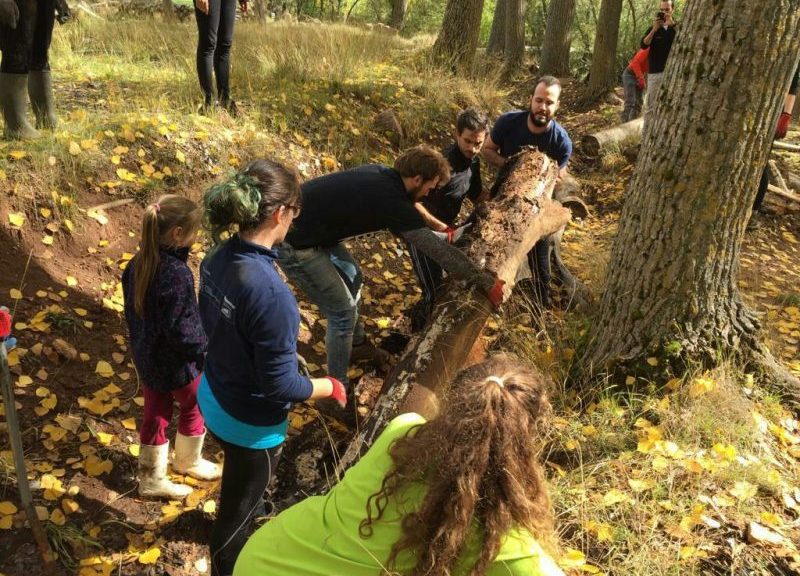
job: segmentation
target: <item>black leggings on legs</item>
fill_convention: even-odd
[[[226,106],[230,99],[229,81],[230,71],[230,57],[236,14],[237,0],[209,0],[209,13],[205,14],[198,10],[195,3],[195,13],[198,29],[198,44],[196,58],[196,62],[199,81],[203,91],[206,105],[210,105],[213,100],[213,76],[216,76],[217,94],[221,105]]]
[[[253,520],[263,508],[263,498],[264,492],[276,470],[282,446],[266,449],[256,449],[246,448],[231,444],[216,437],[224,452],[224,463],[221,483],[220,504],[210,539],[211,572],[212,576],[228,576],[232,574],[237,557],[250,535]]]

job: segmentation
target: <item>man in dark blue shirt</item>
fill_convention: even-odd
[[[381,165],[367,165],[313,179],[302,184],[302,210],[282,244],[278,246],[278,262],[288,278],[318,307],[327,320],[326,341],[328,372],[335,378],[348,386],[348,367],[354,347],[369,346],[359,315],[359,307],[363,277],[359,265],[344,245],[344,240],[367,233],[388,230],[423,252],[452,274],[482,288],[495,306],[499,306],[503,297],[503,283],[491,273],[478,267],[459,250],[445,242],[447,235],[432,231],[414,205],[441,182],[449,180],[449,167],[439,152],[425,146],[418,146],[408,150],[396,159],[394,169]]]
[[[480,151],[486,138],[488,129],[488,119],[485,113],[470,107],[459,114],[454,135],[455,141],[442,152],[451,167],[451,177],[449,182],[432,190],[429,195],[414,205],[432,230],[446,234],[448,239],[453,242],[459,239],[465,227],[455,229],[455,222],[461,210],[464,199],[469,198],[474,205],[488,197],[488,192],[484,193],[480,171]],[[423,328],[431,314],[437,293],[442,284],[443,270],[436,262],[417,249],[413,244],[409,244],[409,250],[414,270],[418,278],[422,291],[422,298],[412,309],[410,313],[412,331],[417,331]]]
[[[543,76],[536,82],[527,111],[513,111],[502,115],[495,124],[484,146],[482,156],[491,164],[501,170],[491,192],[494,197],[506,175],[502,169],[509,158],[527,146],[533,146],[559,164],[559,176],[554,194],[557,198],[559,187],[571,178],[566,171],[573,148],[572,141],[564,128],[553,119],[558,108],[561,91],[561,83],[557,78],[550,76]],[[549,306],[550,267],[549,262],[550,249],[547,238],[542,238],[528,255],[528,260],[531,272],[534,276],[535,296],[538,303],[544,308]]]

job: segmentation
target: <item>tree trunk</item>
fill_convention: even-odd
[[[490,305],[484,295],[459,283],[439,300],[430,325],[408,347],[403,357],[386,380],[378,403],[347,449],[336,470],[340,472],[352,464],[372,443],[389,421],[400,412],[415,411],[428,418],[433,417],[438,409],[438,399],[453,377],[462,367],[469,353],[490,315]],[[490,207],[480,212],[474,231],[476,239],[467,250],[469,258],[495,273],[512,288],[518,269],[537,240],[558,230],[569,221],[569,211],[550,199],[557,176],[556,164],[546,156],[534,150],[516,157],[514,168]]]
[[[588,100],[595,100],[614,88],[617,84],[616,63],[616,57],[620,20],[622,9],[622,0],[603,0],[600,8],[599,21],[595,38],[592,60],[586,94]]]
[[[569,63],[571,40],[571,32],[576,10],[576,0],[551,0],[549,7],[541,56],[540,73],[558,76],[569,76]]]
[[[525,51],[525,28],[526,0],[507,0],[505,25],[505,66],[506,74],[512,74],[520,69],[524,63]]]
[[[402,30],[405,20],[409,0],[392,0],[392,10],[390,18],[389,25],[399,30]]]
[[[507,0],[497,0],[494,13],[490,34],[487,44],[487,53],[491,55],[502,55],[505,49]]]
[[[641,368],[644,356],[669,357],[673,366],[682,367],[687,360],[714,365],[722,348],[724,356],[773,368],[777,365],[757,338],[757,321],[742,301],[737,286],[740,248],[760,174],[767,160],[774,122],[800,49],[800,0],[771,0],[757,3],[732,0],[695,0],[688,5],[665,71],[664,85],[651,122],[644,128],[642,148],[625,202],[613,247],[599,313],[585,359],[588,369],[602,370],[619,364]]]
[[[433,54],[436,60],[450,64],[453,69],[469,69],[472,65],[479,40],[480,26],[483,4],[483,0],[448,0],[445,10],[442,27],[433,48]]]

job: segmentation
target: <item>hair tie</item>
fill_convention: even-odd
[[[490,376],[486,378],[486,382],[492,382],[496,384],[501,388],[504,388],[504,381],[502,378],[495,376]]]
[[[153,207],[156,212],[159,213],[161,209],[160,203],[156,202],[157,203],[152,204]]]

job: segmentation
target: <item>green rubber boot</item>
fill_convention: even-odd
[[[41,129],[55,129],[57,125],[57,118],[54,107],[51,76],[50,70],[42,71],[31,71],[28,76],[28,92],[33,110],[36,118],[36,128]]]
[[[28,74],[22,74],[0,73],[0,108],[5,121],[4,138],[9,139],[31,139],[39,136],[38,132],[28,121],[26,117],[27,103],[27,94]]]

